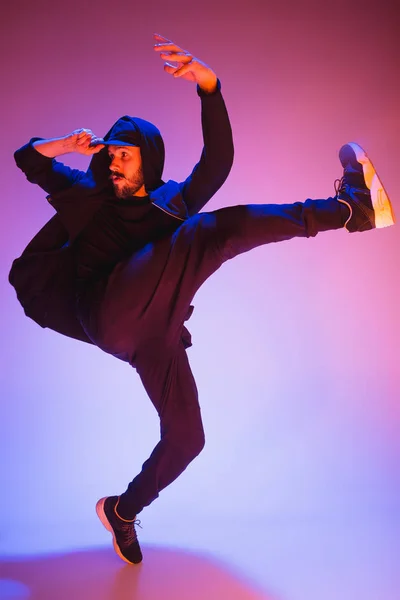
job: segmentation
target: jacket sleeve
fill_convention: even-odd
[[[183,182],[179,184],[183,198],[188,209],[189,216],[196,215],[224,183],[231,169],[233,162],[234,151],[231,126],[225,104],[220,90],[221,85],[218,79],[217,90],[211,94],[207,94],[197,87],[197,92],[201,99],[201,117],[204,145],[200,160],[195,166],[189,177]]]
[[[29,142],[14,153],[14,157],[17,165],[24,173],[29,181],[38,185],[46,192],[51,195],[62,191],[72,186],[86,174],[78,169],[73,169],[67,166],[53,158],[49,158],[42,155],[35,149],[32,143],[43,138],[32,138]]]

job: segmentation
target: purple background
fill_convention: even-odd
[[[96,521],[93,504],[101,496],[122,492],[158,439],[158,420],[134,370],[98,350],[43,329],[25,317],[6,278],[12,261],[53,212],[41,190],[29,184],[15,166],[12,152],[33,136],[56,137],[83,126],[102,136],[119,116],[126,113],[153,121],[163,133],[167,155],[164,179],[183,180],[197,161],[202,147],[199,104],[194,85],[167,75],[152,48],[154,31],[169,37],[213,67],[220,78],[234,133],[235,163],[228,181],[206,207],[210,209],[240,203],[291,202],[334,195],[333,181],[342,175],[337,153],[343,143],[356,140],[367,149],[399,213],[399,20],[395,3],[343,2],[228,2],[91,2],[35,0],[9,3],[3,11],[1,28],[2,82],[2,166],[1,273],[0,553],[5,554],[37,553],[106,543],[105,533]],[[355,568],[339,598],[395,600],[398,545],[400,436],[399,369],[399,228],[393,228],[350,236],[346,231],[328,232],[310,240],[296,240],[257,249],[226,264],[198,293],[190,326],[195,346],[188,353],[198,384],[206,432],[206,449],[184,474],[144,514],[143,541],[206,548],[242,566],[261,586],[271,586],[285,598],[337,600],[338,596],[320,570],[335,562],[327,548],[346,553]],[[238,519],[248,524],[242,538],[248,563],[227,539]],[[300,573],[291,568],[299,557],[308,568],[319,558],[320,587],[315,591],[306,566]],[[85,170],[87,159],[72,155],[61,160]],[[24,542],[14,532],[23,522]],[[309,543],[311,529],[316,536],[314,545]],[[200,534],[211,523],[209,536]],[[363,531],[357,538],[347,532]]]

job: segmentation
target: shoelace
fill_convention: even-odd
[[[345,200],[343,199],[339,199],[339,195],[341,192],[346,190],[346,185],[344,182],[344,175],[343,177],[334,181],[334,187],[336,196],[339,202],[346,205],[348,207],[349,211],[349,215],[343,227],[347,229],[347,226],[351,219],[353,214],[353,210],[351,205]]]
[[[334,187],[336,196],[338,196],[340,192],[344,190],[345,186],[344,181],[344,177],[337,179],[334,182]]]
[[[135,524],[136,525],[141,528],[142,528],[140,519],[133,522],[125,522],[121,524],[120,529],[121,532],[124,536],[124,545],[127,547],[138,541],[137,540],[137,536],[135,528]]]
[[[367,188],[352,186],[344,182],[345,177],[343,175],[343,177],[334,181],[334,187],[336,196],[337,196],[342,192],[346,192],[350,194],[350,190],[357,192],[357,193],[368,194],[370,193],[368,189]]]

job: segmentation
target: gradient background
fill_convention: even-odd
[[[290,202],[333,195],[333,181],[342,175],[336,152],[344,142],[356,140],[368,150],[399,214],[399,12],[395,2],[339,2],[270,1],[134,2],[16,0],[3,9],[0,40],[2,60],[2,210],[0,244],[1,291],[0,432],[0,554],[4,556],[56,552],[110,544],[93,511],[97,497],[120,493],[140,468],[158,439],[158,419],[133,369],[98,350],[41,328],[25,316],[7,279],[11,263],[53,212],[41,190],[29,184],[15,166],[12,153],[32,136],[55,137],[85,126],[101,136],[120,115],[130,114],[153,121],[162,131],[166,147],[165,179],[184,180],[198,159],[202,145],[199,104],[194,85],[168,77],[152,48],[154,31],[167,36],[210,65],[220,78],[234,133],[235,163],[228,181],[207,206],[208,210],[237,203]],[[204,451],[180,478],[142,516],[141,543],[208,551],[244,573],[272,598],[308,600],[398,600],[400,596],[400,517],[399,286],[400,239],[398,226],[351,236],[344,230],[259,248],[226,264],[199,290],[189,327],[195,344],[188,354],[198,384],[207,441]],[[86,170],[87,158],[71,155],[60,160]]]

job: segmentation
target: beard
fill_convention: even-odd
[[[141,189],[144,184],[144,179],[142,167],[140,166],[134,175],[130,178],[125,177],[118,173],[114,173],[114,175],[118,175],[123,181],[123,185],[118,185],[114,182],[113,182],[114,191],[117,198],[122,199],[127,199],[131,197],[137,193]]]

